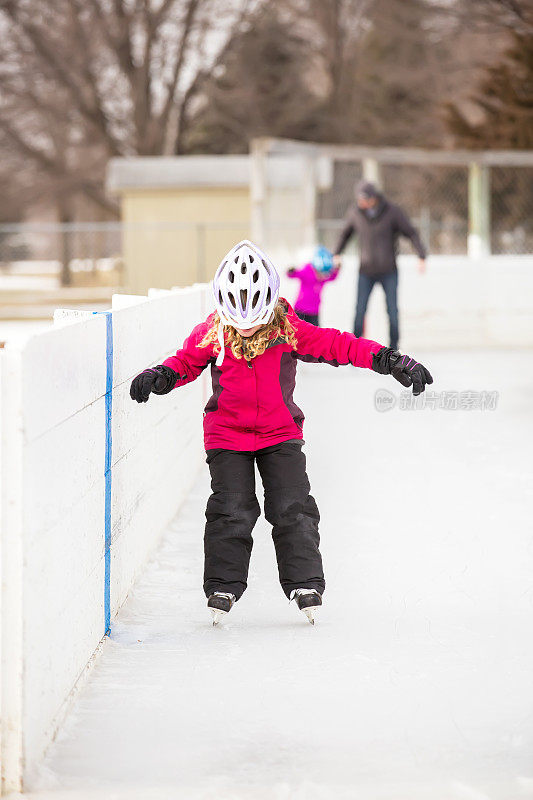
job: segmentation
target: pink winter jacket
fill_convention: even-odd
[[[282,340],[273,340],[265,352],[249,361],[235,358],[230,348],[226,347],[221,367],[216,366],[215,343],[203,348],[198,347],[210,326],[213,316],[194,328],[181,349],[163,362],[180,376],[175,387],[190,383],[210,364],[211,370],[213,393],[204,410],[204,441],[206,450],[220,448],[242,451],[253,451],[285,441],[303,438],[304,413],[293,401],[297,361],[323,362],[335,366],[351,364],[358,367],[372,368],[372,354],[378,352],[382,345],[335,329],[320,328],[299,319],[287,301],[283,300],[288,309],[288,317],[296,332],[297,346],[296,350]]]

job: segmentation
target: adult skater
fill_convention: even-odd
[[[380,282],[384,290],[389,321],[390,345],[394,350],[398,347],[399,337],[399,325],[397,299],[398,273],[396,260],[398,236],[403,235],[410,239],[419,257],[419,271],[424,274],[425,268],[426,251],[415,228],[401,208],[389,202],[378,190],[374,184],[368,181],[360,181],[356,187],[356,204],[349,209],[345,219],[345,223],[334,252],[334,259],[336,266],[340,267],[341,262],[340,255],[353,233],[357,234],[359,242],[360,261],[354,334],[359,337],[363,334],[364,319],[370,295],[375,284]]]
[[[294,309],[299,318],[317,326],[319,325],[319,315],[322,291],[326,283],[330,282],[336,279],[339,269],[334,266],[331,252],[325,246],[320,246],[315,249],[311,262],[304,264],[300,269],[290,268],[287,272],[288,277],[298,279],[300,283],[300,289],[294,305]]]
[[[313,609],[321,604],[325,585],[319,546],[319,512],[310,491],[302,445],[304,415],[292,400],[298,359],[364,367],[395,377],[404,386],[412,386],[416,396],[433,380],[427,369],[414,360],[380,344],[331,329],[320,328],[300,319],[286,301],[279,297],[279,276],[270,259],[249,241],[241,241],[223,258],[212,283],[216,310],[192,331],[181,349],[158,366],[145,370],[132,381],[130,395],[139,403],[147,401],[151,393],[164,394],[195,379],[210,364],[213,392],[204,410],[204,438],[213,492],[207,503],[204,543],[205,553],[204,590],[215,622],[230,610],[246,589],[253,528],[261,512],[255,493],[255,461],[264,486],[266,518],[271,524],[282,590],[313,621]]]

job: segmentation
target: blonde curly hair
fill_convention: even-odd
[[[271,342],[280,339],[290,345],[295,350],[297,346],[296,333],[294,328],[287,317],[287,307],[280,300],[274,310],[273,315],[269,323],[263,326],[251,337],[242,337],[233,326],[224,325],[224,339],[225,345],[230,347],[233,354],[237,359],[245,358],[248,362],[257,356],[263,354]],[[218,329],[221,319],[216,311],[212,318],[209,329],[198,346],[205,348],[214,343],[214,354],[220,353],[220,345],[218,339]]]

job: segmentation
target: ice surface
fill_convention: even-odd
[[[267,524],[258,522],[248,591],[219,628],[213,628],[201,589],[203,512],[209,488],[206,468],[119,615],[97,663],[31,788],[31,798],[51,800],[185,798],[193,800],[517,800],[533,797],[533,640],[531,634],[533,575],[531,504],[533,493],[532,353],[417,353],[435,375],[434,390],[498,390],[498,405],[495,411],[399,410],[377,413],[373,393],[382,387],[399,395],[400,387],[390,378],[354,369],[302,365],[296,399],[306,411],[307,468],[322,516],[321,535],[328,588],[314,628],[280,591]]]

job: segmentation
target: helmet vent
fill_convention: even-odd
[[[270,276],[270,270],[265,260],[263,259],[262,258],[262,263],[265,269]]]
[[[236,309],[236,304],[235,299],[232,293],[230,291],[228,294],[228,297],[234,309]]]
[[[241,274],[245,275],[247,271],[247,267],[245,263],[242,263],[241,266]]]
[[[256,269],[253,275],[253,282],[256,283],[259,279],[259,271],[257,270]]]
[[[268,305],[271,301],[271,291],[270,286],[267,291],[266,300],[266,304]]]
[[[233,270],[228,273],[228,278],[230,282],[230,283],[234,283],[235,277]]]
[[[249,259],[250,263],[253,263],[254,259],[252,254],[249,254]]]
[[[255,309],[256,306],[260,296],[260,292],[258,291],[257,290],[253,297],[252,304],[252,309]]]
[[[235,262],[237,265],[239,258],[239,257],[240,256],[236,255],[234,260],[234,264]]]
[[[244,311],[245,307],[246,309],[247,297],[247,290],[240,290],[240,295],[241,305]]]

